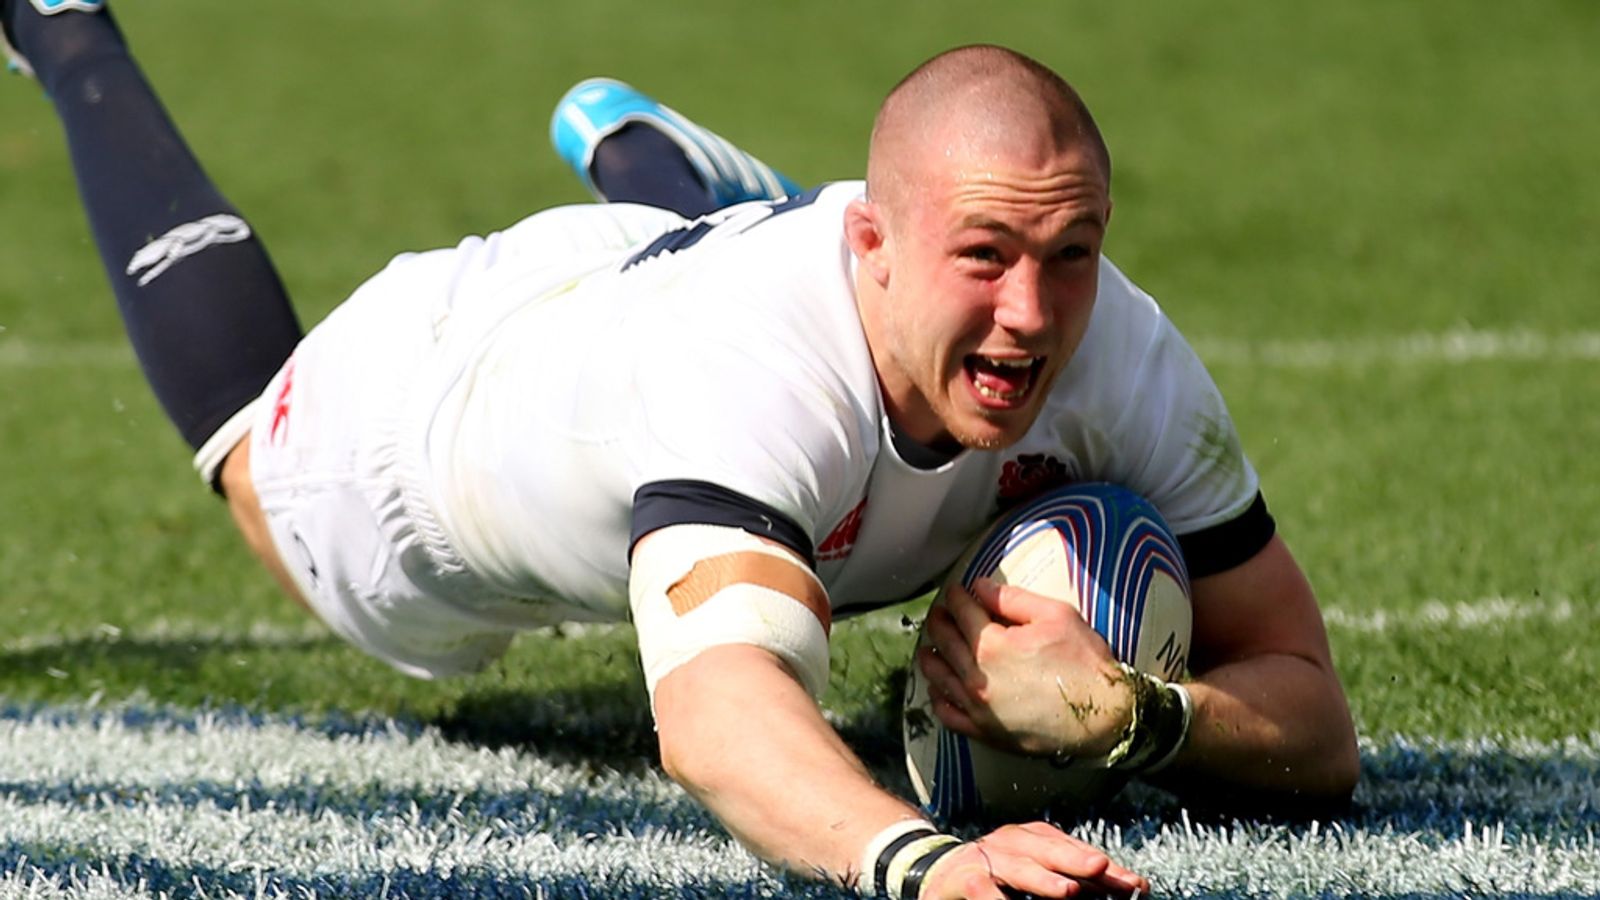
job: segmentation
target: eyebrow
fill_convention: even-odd
[[[971,229],[976,229],[994,232],[1008,236],[1016,236],[1016,230],[1007,224],[981,213],[970,213],[962,218],[957,224],[956,232]],[[1086,225],[1103,230],[1104,222],[1102,218],[1092,213],[1083,213],[1069,221],[1058,233],[1064,235],[1080,225]]]
[[[1011,234],[1015,231],[1008,225],[992,218],[981,214],[968,214],[957,223],[957,231],[972,229],[1001,232],[1007,234]]]

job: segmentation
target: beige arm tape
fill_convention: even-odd
[[[630,599],[647,685],[652,697],[659,679],[713,645],[746,644],[769,650],[784,661],[814,698],[820,695],[828,680],[828,635],[831,625],[831,612],[824,587],[802,560],[789,550],[759,539],[738,528],[709,525],[674,525],[651,533],[635,548],[630,575]]]

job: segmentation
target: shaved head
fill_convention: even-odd
[[[930,167],[958,162],[974,163],[1003,154],[1023,155],[1082,145],[1098,160],[1105,183],[1110,183],[1110,154],[1091,115],[1076,91],[1052,70],[1025,55],[994,45],[973,45],[946,51],[916,68],[891,91],[880,108],[872,129],[867,168],[867,194],[894,220],[907,205]]]
[[[1018,53],[988,44],[950,50],[921,65],[889,93],[874,123],[869,154],[866,196],[852,201],[844,212],[845,239],[859,264],[854,275],[857,304],[889,418],[899,434],[930,447],[993,449],[1012,445],[1025,435],[1044,409],[1054,382],[1086,334],[1097,294],[1101,247],[1111,215],[1109,156],[1096,125],[1077,93],[1050,69]]]

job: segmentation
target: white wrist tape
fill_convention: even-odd
[[[630,601],[651,701],[659,679],[712,646],[743,643],[767,649],[785,662],[813,697],[820,696],[828,681],[828,635],[831,625],[831,610],[822,583],[797,555],[736,528],[710,525],[675,525],[650,533],[635,548],[630,575]]]
[[[1169,764],[1176,756],[1186,741],[1192,723],[1193,705],[1187,690],[1177,683],[1166,682],[1154,675],[1137,670],[1124,663],[1117,664],[1133,689],[1134,699],[1129,722],[1119,741],[1104,759],[1104,766],[1135,774],[1149,772]]]
[[[1181,726],[1178,738],[1170,743],[1170,747],[1164,755],[1149,762],[1144,770],[1146,774],[1158,772],[1166,767],[1175,759],[1185,743],[1192,724],[1193,716],[1193,700],[1188,690],[1181,684],[1172,681],[1167,687],[1175,693],[1181,705]]]
[[[928,821],[921,819],[909,819],[899,821],[885,828],[869,842],[863,855],[858,890],[862,896],[889,898],[893,900],[916,900],[926,876],[938,860],[961,844],[960,839],[940,832]]]
[[[939,833],[932,823],[924,819],[905,819],[894,823],[880,831],[867,845],[862,855],[858,891],[862,896],[875,896],[882,887],[877,871],[879,859],[894,842],[909,835],[933,835]]]

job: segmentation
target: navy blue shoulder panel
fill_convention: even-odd
[[[803,529],[789,517],[766,505],[730,489],[712,483],[692,480],[670,480],[650,483],[639,488],[634,496],[629,553],[643,536],[657,529],[677,524],[711,524],[738,528],[786,546],[799,555],[814,569],[815,563],[812,541]]]
[[[693,246],[724,222],[713,213],[708,217],[693,220],[658,237],[648,245],[628,258],[621,267],[623,272],[644,261],[663,254],[678,252]],[[823,184],[802,193],[776,201],[765,201],[771,210],[771,215],[760,221],[765,222],[779,214],[808,206],[815,202],[827,184]],[[756,227],[760,222],[747,227]]]
[[[1231,520],[1193,533],[1177,536],[1190,578],[1194,579],[1227,571],[1249,560],[1264,548],[1275,533],[1275,523],[1259,491],[1245,512]]]

